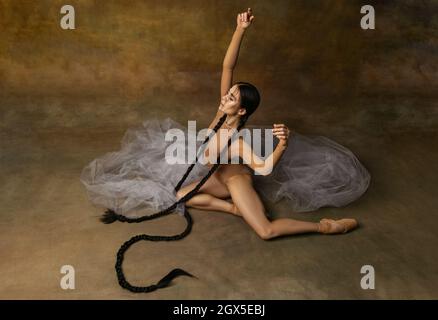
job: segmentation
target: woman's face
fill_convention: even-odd
[[[241,115],[245,114],[246,110],[245,109],[240,107],[240,100],[241,102],[240,95],[238,85],[234,85],[234,86],[230,88],[226,95],[225,95],[221,98],[221,102],[219,108],[222,111],[228,115],[234,115],[238,114]]]

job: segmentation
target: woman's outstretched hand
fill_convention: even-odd
[[[287,126],[286,126],[283,124],[274,124],[273,127],[273,135],[275,135],[280,141],[282,143],[286,146],[287,146],[290,133],[290,131]]]
[[[243,29],[245,29],[249,27],[252,23],[255,17],[252,15],[252,11],[251,8],[247,8],[249,9],[245,12],[237,14],[237,27]]]

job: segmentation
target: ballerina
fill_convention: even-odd
[[[90,200],[96,205],[109,208],[101,220],[106,223],[117,221],[132,223],[146,221],[178,211],[187,219],[187,227],[182,233],[172,236],[138,235],[125,242],[117,253],[116,271],[119,283],[122,287],[133,292],[149,292],[168,286],[172,279],[181,275],[194,276],[178,268],[171,271],[156,284],[145,287],[132,286],[126,279],[122,269],[124,254],[130,246],[141,240],[156,241],[180,240],[190,233],[193,221],[186,207],[227,213],[243,219],[261,239],[268,240],[281,236],[305,233],[340,234],[348,232],[358,227],[358,220],[350,218],[338,219],[323,219],[318,222],[303,221],[289,218],[269,219],[260,195],[275,202],[285,198],[295,212],[309,212],[325,206],[341,207],[357,199],[367,190],[371,176],[351,151],[330,139],[321,136],[311,137],[292,132],[284,123],[273,124],[272,132],[278,141],[272,153],[263,160],[254,151],[243,138],[231,139],[232,134],[247,127],[246,122],[257,109],[260,103],[260,94],[255,86],[247,82],[233,82],[233,75],[243,35],[255,19],[250,7],[246,12],[237,15],[237,25],[223,62],[220,90],[221,98],[215,117],[209,127],[215,134],[207,137],[202,145],[208,146],[201,157],[207,160],[204,166],[176,164],[170,165],[165,162],[165,150],[170,144],[164,140],[165,132],[173,128],[184,129],[181,125],[169,118],[162,120],[153,119],[144,121],[142,127],[129,129],[123,138],[121,151],[109,153],[92,161],[81,173],[81,181],[87,189]],[[244,163],[220,163],[210,154],[209,150],[217,150],[214,155],[221,154],[226,150],[228,156],[237,155]],[[145,207],[160,211],[151,215],[131,216],[134,210]],[[217,133],[219,129],[227,132],[226,139]],[[180,181],[176,183],[175,177],[182,177]]]
[[[263,203],[253,185],[253,174],[250,169],[259,174],[264,175],[258,168],[263,168],[270,173],[280,159],[287,148],[291,130],[285,124],[274,124],[273,134],[280,140],[269,159],[263,160],[258,157],[242,138],[234,141],[229,148],[228,155],[237,154],[244,160],[244,164],[222,164],[200,189],[198,193],[185,203],[188,207],[206,210],[227,212],[242,217],[261,238],[266,240],[285,235],[314,232],[329,234],[345,233],[359,226],[355,219],[323,219],[317,223],[285,218],[277,219],[272,221],[268,220]],[[221,101],[216,116],[209,126],[210,130],[226,114],[226,119],[220,129],[230,130],[243,128],[251,114],[256,111],[260,101],[260,94],[254,85],[244,82],[238,82],[232,86],[233,72],[237,60],[240,44],[245,31],[255,20],[250,7],[246,12],[240,13],[237,17],[237,26],[224,60],[221,81]],[[178,199],[182,198],[200,182],[196,181],[179,190],[177,194]],[[224,151],[225,140],[222,144],[219,136],[215,135],[208,143],[219,147],[218,154]],[[226,201],[231,196],[232,202]],[[212,163],[206,165],[211,167]]]

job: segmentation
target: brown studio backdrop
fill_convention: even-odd
[[[209,124],[218,105],[221,65],[235,26],[235,15],[250,4],[258,18],[243,39],[235,80],[252,81],[262,92],[262,104],[249,123],[271,124],[282,121],[303,133],[324,135],[350,148],[371,173],[371,185],[364,196],[344,208],[323,208],[311,214],[292,213],[287,203],[265,204],[274,215],[312,221],[325,217],[356,217],[362,228],[344,237],[297,236],[276,242],[263,242],[245,223],[227,215],[191,210],[196,224],[192,233],[181,242],[139,245],[133,248],[124,266],[132,283],[142,285],[164,276],[163,272],[175,265],[202,277],[201,282],[181,277],[171,290],[158,290],[151,298],[178,299],[339,299],[376,298],[429,299],[438,297],[436,207],[438,144],[436,89],[437,85],[437,1],[353,1],[165,1],[68,1],[76,10],[76,30],[62,30],[59,26],[61,1],[0,0],[0,199],[1,206],[0,229],[0,298],[69,299],[144,299],[144,295],[135,295],[117,286],[114,270],[115,254],[120,245],[135,234],[176,234],[184,227],[184,219],[174,216],[148,223],[104,225],[97,220],[104,210],[92,206],[79,179],[80,172],[92,159],[119,149],[122,136],[127,129],[153,117],[171,117],[183,124],[188,120],[199,120],[198,129]],[[375,3],[377,30],[364,31],[359,28],[360,5]],[[76,268],[77,289],[67,292],[59,288],[60,266],[69,264]],[[361,265],[376,267],[376,290],[361,290],[359,283]]]
[[[0,0],[0,106],[2,131],[22,133],[65,127],[78,130],[109,127],[123,130],[151,117],[171,117],[185,125],[187,120],[198,120],[200,125],[207,126],[218,106],[221,65],[235,26],[235,15],[247,6],[249,2],[223,1],[70,1],[76,12],[76,30],[62,30],[59,25],[61,7],[66,1],[14,1]],[[254,25],[245,34],[234,79],[252,82],[260,89],[262,96],[261,109],[253,116],[253,122],[268,124],[283,121],[298,130],[328,135],[337,130],[363,131],[380,134],[387,131],[437,130],[437,103],[434,97],[438,83],[438,17],[432,13],[438,11],[438,1],[353,1],[349,0],[321,1],[250,1],[256,17]],[[360,6],[373,3],[376,10],[376,30],[363,31],[360,27]]]

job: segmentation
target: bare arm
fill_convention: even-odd
[[[273,134],[279,138],[279,142],[276,147],[274,151],[264,160],[254,153],[250,145],[245,142],[243,138],[239,138],[231,144],[230,151],[233,156],[238,154],[249,167],[254,170],[255,173],[266,176],[270,174],[280,159],[287,147],[288,143],[289,133],[289,129],[283,124],[279,125],[274,125]]]
[[[225,95],[231,86],[232,82],[233,74],[234,69],[236,65],[240,49],[240,47],[245,31],[242,27],[237,26],[233,34],[232,39],[227,50],[223,63],[222,67],[221,88],[221,97]]]
[[[221,98],[226,95],[229,89],[231,88],[233,79],[233,72],[236,65],[240,49],[240,46],[246,29],[247,29],[254,19],[251,8],[246,11],[237,15],[237,24],[230,43],[225,56],[222,66],[221,87]],[[217,120],[225,114],[220,110],[217,110]]]

